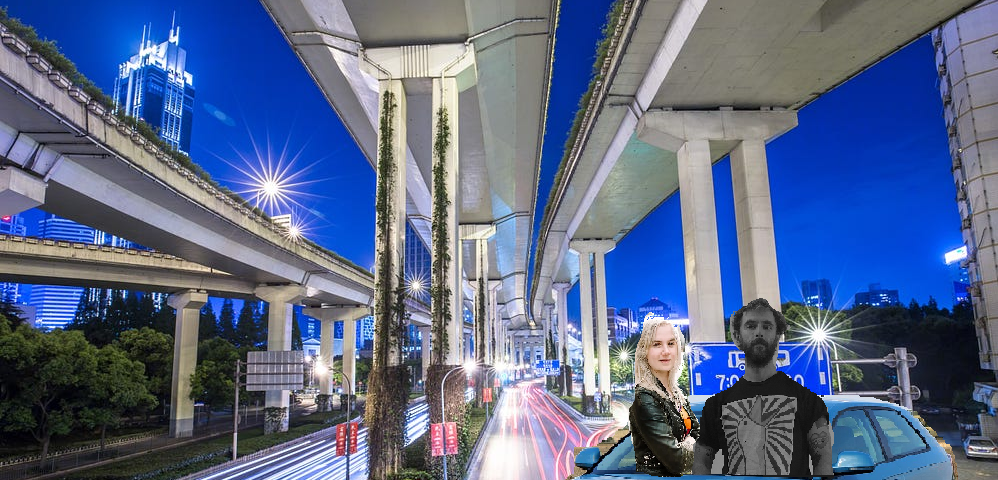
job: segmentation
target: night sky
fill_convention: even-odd
[[[874,283],[899,291],[902,304],[914,299],[924,304],[932,295],[942,307],[951,307],[953,271],[943,263],[943,253],[962,245],[957,207],[930,39],[922,38],[799,111],[799,126],[768,145],[768,156],[782,300],[800,301],[800,280],[828,278],[836,290],[834,306],[849,306],[855,293]],[[118,65],[137,52],[144,26],[150,24],[155,43],[165,41],[174,15],[196,91],[191,156],[221,184],[251,197],[244,172],[271,157],[299,172],[295,212],[305,216],[307,237],[366,268],[373,264],[375,174],[259,2],[242,0],[151,2],[55,0],[4,1],[9,14],[34,27],[41,37],[52,39],[79,70],[110,95]],[[685,315],[686,299],[678,194],[665,202],[606,256],[608,306],[636,308],[654,295]],[[571,1],[562,3],[535,221],[537,228],[578,102],[588,83],[599,35],[610,0],[592,0],[581,6]],[[729,164],[725,159],[713,167],[725,311],[727,315],[742,306]],[[570,318],[578,319],[578,287],[569,295]],[[30,234],[42,212],[27,212]]]

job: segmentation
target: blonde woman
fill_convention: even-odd
[[[679,389],[678,380],[684,367],[685,340],[680,330],[664,319],[646,321],[637,346],[634,366],[635,382],[635,398],[630,410],[629,420],[632,440],[638,472],[661,476],[679,476],[691,470],[695,441],[699,436],[699,423],[693,414],[687,399]]]

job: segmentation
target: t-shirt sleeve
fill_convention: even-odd
[[[807,411],[806,422],[806,427],[808,431],[811,427],[819,418],[823,418],[827,421],[829,421],[829,416],[827,407],[822,398],[808,389],[806,389],[809,407]]]
[[[697,444],[709,447],[715,450],[720,450],[721,443],[720,440],[721,431],[720,424],[720,408],[717,396],[712,396],[706,400],[699,422],[700,426],[699,438],[697,438]]]

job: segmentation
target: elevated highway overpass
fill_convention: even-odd
[[[547,304],[555,303],[561,320],[570,286],[580,282],[586,366],[593,365],[592,339],[585,336],[593,330],[593,310],[598,332],[607,331],[603,257],[655,208],[676,193],[680,198],[691,341],[724,341],[720,269],[711,165],[730,155],[743,300],[765,297],[776,307],[780,302],[765,144],[797,125],[797,110],[974,4],[976,0],[935,1],[929,0],[623,0],[606,56],[573,145],[560,166],[540,229],[530,296],[533,315],[540,315]],[[600,362],[600,391],[609,389],[609,362]],[[585,392],[595,390],[594,369],[586,368]],[[608,359],[606,335],[600,337],[598,358]]]

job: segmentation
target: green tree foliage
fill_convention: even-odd
[[[89,386],[98,366],[98,349],[87,341],[82,332],[58,330],[46,333],[22,324],[12,331],[6,318],[0,320],[0,369],[5,373],[0,379],[4,399],[0,404],[0,430],[11,432],[28,431],[41,445],[41,465],[45,462],[52,436],[69,434],[80,423],[81,412],[91,403]]]
[[[233,344],[238,344],[235,335],[235,314],[233,300],[229,298],[225,298],[223,301],[218,320],[219,328],[219,336]]]
[[[20,307],[13,303],[2,300],[0,300],[0,315],[6,318],[10,323],[11,329],[15,328],[26,321],[24,313]]]
[[[156,397],[150,393],[147,387],[147,380],[144,374],[145,367],[142,362],[129,359],[125,352],[113,345],[109,345],[100,349],[97,353],[96,369],[90,375],[86,390],[88,401],[80,413],[80,422],[89,428],[99,427],[101,432],[100,448],[103,449],[108,426],[116,427],[119,423],[121,416],[127,414],[144,413],[155,406],[157,402]]]
[[[176,330],[176,310],[164,302],[163,306],[156,312],[152,320],[152,328],[156,331],[170,335],[174,335]]]
[[[218,337],[220,333],[216,317],[213,308],[212,303],[208,300],[200,311],[199,318],[199,323],[198,336],[199,342],[212,338]]]
[[[292,320],[291,343],[291,350],[295,350],[299,351],[303,350],[303,342],[302,333],[299,322],[300,318],[298,314],[297,309],[293,309]]]
[[[851,318],[841,311],[823,310],[794,302],[787,302],[782,305],[782,310],[788,322],[788,328],[785,339],[789,342],[806,343],[812,341],[814,332],[820,330],[826,332],[828,336],[827,343],[830,355],[837,353],[839,359],[854,359],[858,357],[849,347],[853,339],[853,327]],[[838,391],[838,377],[841,376],[845,390],[852,389],[863,380],[863,370],[854,365],[840,365],[837,370],[833,365],[832,372],[833,391]],[[836,345],[833,349],[830,343],[834,341]]]
[[[241,357],[235,346],[223,339],[215,337],[199,343],[198,350],[199,361],[195,371],[191,376],[191,388],[190,399],[198,402],[202,402],[211,407],[230,405],[234,402],[234,388],[233,377],[235,370],[235,361]],[[209,420],[212,408],[207,408]]]
[[[141,362],[144,366],[147,390],[165,405],[171,393],[174,341],[172,336],[155,330],[150,327],[144,327],[137,330],[124,331],[114,345],[119,349],[131,360]]]
[[[256,337],[258,313],[256,311],[256,302],[248,301],[244,301],[236,322],[234,335],[235,343],[238,347],[256,346]]]

